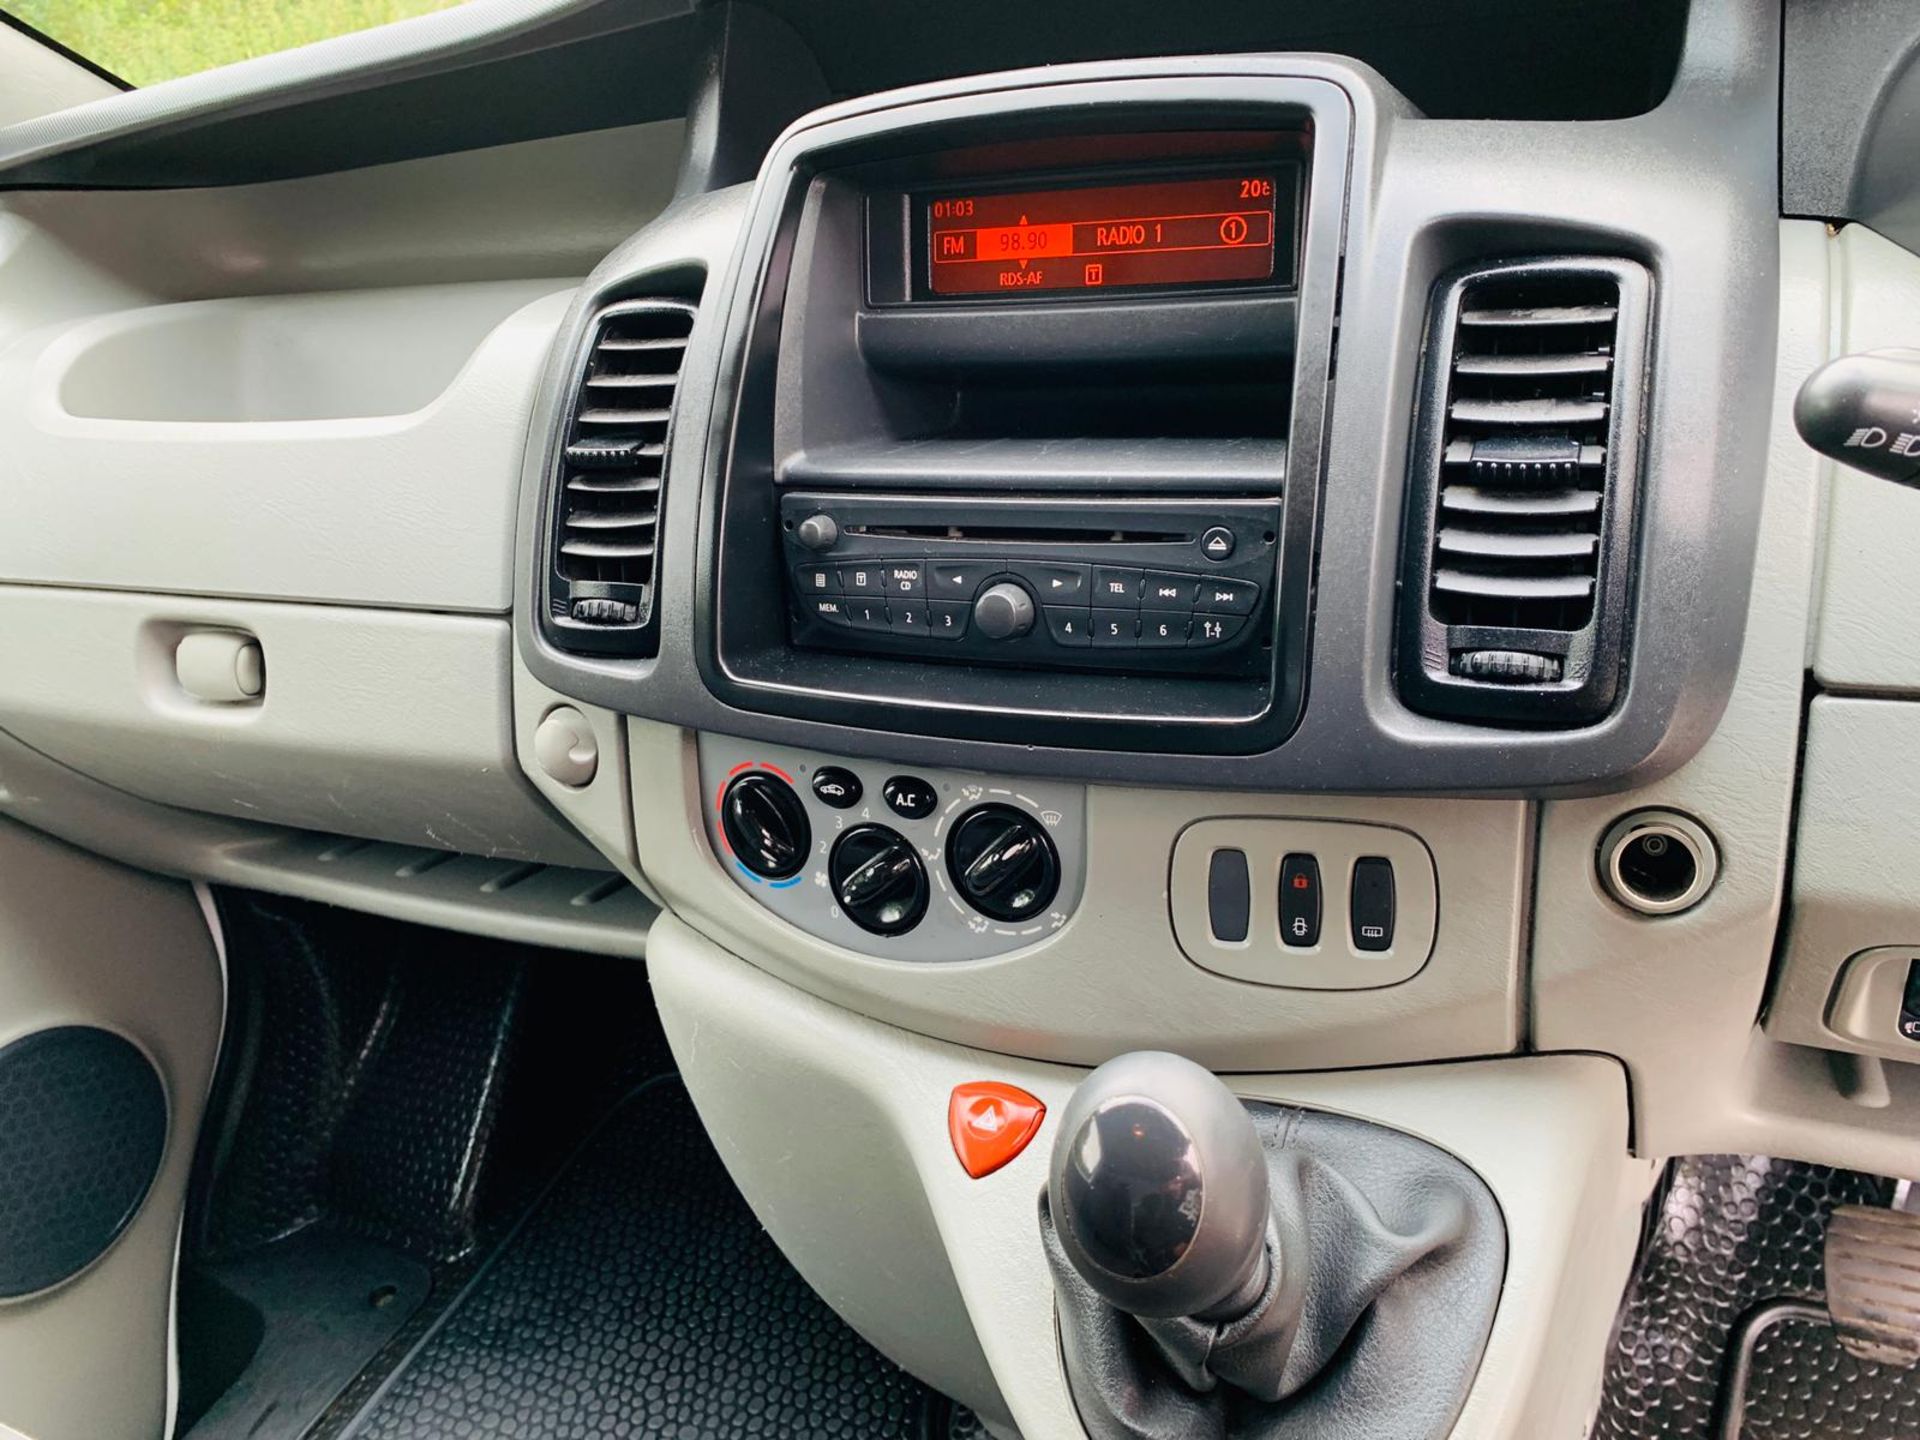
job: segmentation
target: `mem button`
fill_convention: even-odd
[[[818,621],[843,627],[851,623],[844,600],[837,596],[814,596],[804,602],[804,609]]]
[[[1282,943],[1289,948],[1310,949],[1318,946],[1321,926],[1321,880],[1317,859],[1311,854],[1289,853],[1282,858],[1279,882],[1279,915]]]

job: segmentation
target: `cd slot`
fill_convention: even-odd
[[[1074,528],[1046,528],[1030,526],[982,524],[904,524],[850,525],[846,533],[879,538],[926,539],[999,545],[1022,544],[1092,546],[1158,544],[1171,545],[1191,544],[1196,538],[1194,531]]]

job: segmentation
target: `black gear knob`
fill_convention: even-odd
[[[1066,1258],[1095,1291],[1122,1311],[1146,1317],[1195,1316],[1217,1321],[1240,1315],[1259,1298],[1268,1280],[1269,1177],[1264,1153],[1247,1110],[1212,1073],[1181,1057],[1165,1052],[1132,1052],[1101,1065],[1080,1084],[1066,1106],[1051,1150],[1049,1204]]]

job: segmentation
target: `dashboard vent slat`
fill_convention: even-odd
[[[1465,270],[1436,292],[1408,519],[1408,586],[1401,618],[1400,687],[1418,709],[1509,723],[1573,724],[1602,714],[1616,691],[1623,643],[1625,598],[1649,286],[1644,269],[1623,260],[1574,258],[1489,264]]]
[[[548,576],[550,633],[566,648],[643,654],[651,642],[657,560],[657,532],[664,494],[664,468],[678,382],[695,316],[695,307],[678,300],[634,300],[610,306],[595,319],[592,340],[575,384],[575,393],[553,484]]]

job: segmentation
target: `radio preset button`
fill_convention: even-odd
[[[1143,647],[1180,647],[1188,644],[1189,618],[1183,614],[1145,612],[1139,618],[1139,644]]]
[[[1207,580],[1200,587],[1197,608],[1203,611],[1239,615],[1250,615],[1257,606],[1260,588],[1252,583],[1228,580]]]
[[[829,594],[836,595],[840,593],[840,583],[837,569],[831,566],[814,564],[794,566],[793,576],[796,589],[803,594],[814,595]]]
[[[1091,611],[1093,643],[1095,647],[1135,647],[1137,642],[1139,616],[1131,610],[1124,610],[1095,608]]]
[[[936,558],[926,564],[926,595],[934,600],[970,601],[981,584],[990,576],[1006,570],[1005,564],[997,559],[944,560]]]
[[[1193,609],[1200,586],[1198,577],[1176,573],[1147,571],[1144,578],[1141,602],[1142,609],[1189,611]]]
[[[889,628],[888,606],[883,601],[877,598],[871,600],[849,596],[843,598],[849,624],[859,629],[884,630]]]
[[[1091,613],[1088,608],[1049,606],[1044,609],[1049,632],[1055,643],[1063,646],[1084,647],[1090,644]]]
[[[845,626],[851,623],[844,600],[837,596],[818,596],[809,598],[805,603],[806,610],[816,620],[839,626]]]
[[[1091,598],[1094,605],[1107,607],[1136,606],[1140,603],[1143,577],[1141,570],[1099,566],[1093,568],[1093,590]]]
[[[958,640],[964,636],[968,628],[971,606],[963,602],[933,600],[927,603],[929,632],[933,639]]]
[[[1224,644],[1233,639],[1244,629],[1247,622],[1243,616],[1203,614],[1193,617],[1188,643],[1192,646],[1210,646]]]
[[[883,587],[888,597],[900,597],[904,596],[921,597],[926,594],[924,579],[924,565],[919,561],[889,562],[882,566]]]
[[[1007,567],[1027,583],[1042,604],[1087,604],[1087,589],[1089,582],[1089,567],[1085,565],[1022,561],[1013,561]]]
[[[894,634],[926,636],[930,633],[927,603],[916,599],[907,599],[896,596],[885,607],[889,617],[888,629]]]

